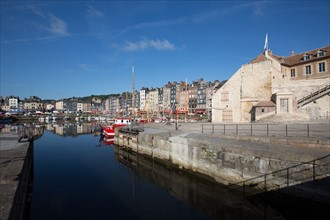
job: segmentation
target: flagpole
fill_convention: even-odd
[[[264,46],[264,50],[266,57],[268,54],[268,33],[266,33],[265,42]]]

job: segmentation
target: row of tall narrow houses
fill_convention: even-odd
[[[271,50],[266,50],[248,64],[244,65],[221,87],[215,91],[212,101],[212,122],[220,123],[260,121],[285,120],[304,120],[329,118],[330,114],[330,46],[324,47],[297,54],[292,53],[288,57],[273,55]]]

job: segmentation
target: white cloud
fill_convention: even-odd
[[[93,7],[89,5],[85,5],[89,8],[87,8],[87,12],[88,16],[95,17],[103,17],[104,15],[102,12],[97,10]]]
[[[133,51],[150,49],[163,50],[175,50],[175,45],[171,43],[167,40],[162,40],[156,39],[158,40],[151,40],[146,39],[136,42],[127,42],[127,43],[124,49],[126,51]]]
[[[58,18],[52,14],[50,14],[50,27],[48,29],[50,32],[56,34],[64,36],[66,35],[70,35],[67,30],[67,27],[66,22]]]
[[[50,12],[42,12],[37,6],[29,4],[29,5],[25,6],[30,10],[36,15],[42,18],[44,22],[46,22],[45,21],[49,23],[48,25],[40,24],[35,24],[36,27],[41,27],[41,29],[45,30],[52,34],[54,34],[58,37],[59,36],[68,36],[70,35],[67,29],[67,25],[65,21],[57,17]]]

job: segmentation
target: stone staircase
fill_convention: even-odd
[[[316,91],[314,91],[298,100],[297,105],[298,103],[298,108],[299,108],[307,104],[324,96],[328,94],[330,95],[330,84],[325,84],[327,85],[323,85],[320,89],[319,87]]]
[[[237,192],[242,193],[246,196],[251,196],[265,192],[276,191],[297,196],[324,203],[330,204],[330,193],[329,189],[330,185],[330,154],[329,154],[312,161],[295,165],[285,169],[279,170],[236,183],[229,184],[228,188]]]
[[[303,122],[309,121],[309,117],[306,113],[298,112],[287,114],[289,113],[281,113],[272,115],[259,120],[258,119],[258,123],[280,123],[278,122],[284,123]]]

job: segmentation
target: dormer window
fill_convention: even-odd
[[[305,54],[303,58],[304,61],[310,60],[311,58],[311,54]]]
[[[317,53],[317,57],[321,57],[325,56],[325,51],[321,50],[320,49]]]

